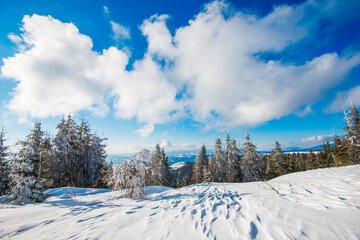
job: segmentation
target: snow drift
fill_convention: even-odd
[[[105,190],[83,189],[53,189],[46,192],[53,195],[46,202],[21,206],[7,205],[0,205],[0,239],[166,239],[313,239],[360,239],[360,165],[346,167],[315,170],[289,174],[269,181],[268,185],[262,182],[244,183],[205,183],[177,189],[162,187],[147,187],[147,198],[140,200],[125,199],[122,192],[110,192]]]

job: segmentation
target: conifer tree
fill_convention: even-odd
[[[169,163],[168,162],[168,158],[165,153],[164,151],[165,150],[160,148],[159,144],[156,144],[154,153],[153,154],[149,171],[150,173],[150,184],[155,185],[167,186],[171,186],[173,184],[172,180],[172,175],[170,171]]]
[[[230,147],[231,153],[230,151],[229,157],[230,161],[228,161],[229,166],[228,168],[228,172],[229,170],[227,177],[228,182],[240,182],[241,180],[240,160],[240,156],[239,155],[240,151],[237,146],[236,140],[234,139],[232,139],[231,144],[231,149]]]
[[[246,134],[245,141],[243,145],[241,160],[241,162],[240,166],[243,177],[243,181],[248,182],[262,180],[264,179],[264,161],[260,157],[256,151],[256,146],[252,143],[248,134]]]
[[[352,103],[349,110],[347,114],[344,110],[345,117],[344,120],[346,120],[347,125],[345,129],[347,133],[344,140],[343,141],[343,145],[347,145],[347,148],[349,153],[350,161],[355,164],[360,163],[360,122],[359,113],[356,108]]]
[[[307,155],[307,167],[308,165],[307,169],[314,169],[318,168],[318,165],[316,161],[316,156],[313,152],[311,148],[310,147],[309,152]]]
[[[48,133],[45,133],[41,143],[40,161],[39,170],[39,176],[42,180],[43,186],[47,188],[53,187],[53,178],[54,170],[53,166],[54,160],[53,147],[51,143],[51,139]]]
[[[54,161],[53,165],[55,170],[53,177],[55,186],[79,186],[77,187],[103,186],[107,184],[103,182],[107,173],[106,158],[105,144],[106,138],[102,138],[91,132],[90,126],[84,118],[78,126],[69,114],[66,120],[63,117],[57,127],[57,133],[54,139]]]
[[[348,149],[348,145],[344,144],[344,141],[337,136],[335,136],[334,141],[334,146],[332,152],[332,157],[330,166],[334,167],[350,165],[351,163]]]
[[[205,181],[205,174],[207,170],[204,169],[208,169],[208,157],[206,152],[206,148],[204,144],[203,144],[200,151],[197,155],[195,160],[195,164],[193,168],[193,175],[192,173],[194,183],[200,183],[204,181]]]
[[[10,189],[10,186],[9,181],[10,183],[9,174],[9,167],[8,160],[7,158],[9,154],[8,151],[8,146],[5,145],[5,135],[4,128],[2,128],[2,130],[0,133],[0,196],[5,195],[7,194]]]
[[[41,161],[42,146],[43,138],[44,134],[41,129],[41,125],[38,121],[34,123],[34,128],[24,141],[21,141],[17,143],[20,149],[13,160],[12,167],[11,177],[14,183],[9,200],[14,202],[20,204],[25,201],[40,202],[44,200],[45,198],[43,194],[43,188],[41,184],[40,171]]]
[[[231,182],[232,180],[232,164],[233,166],[232,151],[231,141],[230,136],[228,131],[226,138],[226,149],[224,161],[224,181]]]
[[[63,117],[60,122],[57,126],[58,131],[54,139],[55,154],[57,170],[58,175],[54,176],[55,180],[55,186],[76,186],[77,182],[77,158],[79,142],[77,137],[78,135],[77,129],[77,125],[69,114],[67,120]]]
[[[206,181],[211,182],[219,181],[218,180],[219,176],[218,171],[219,173],[220,166],[217,161],[216,162],[214,156],[209,155],[209,164],[207,169],[206,170]]]
[[[322,151],[321,149],[317,156],[318,167],[321,168],[322,168],[326,167],[329,155],[328,157],[328,153],[329,154],[327,149],[327,145],[325,143],[324,141],[323,146]]]
[[[215,141],[215,147],[214,145],[215,151],[212,161],[208,164],[210,164],[210,170],[211,174],[213,177],[213,181],[218,182],[226,181],[225,180],[226,176],[225,175],[225,162],[224,164],[225,159],[225,155],[222,148],[222,143],[220,138],[217,138]]]
[[[266,167],[266,175],[268,179],[271,179],[284,174],[286,173],[288,168],[288,164],[286,162],[285,157],[282,151],[280,143],[276,140],[275,143],[275,147],[272,151],[271,155],[268,159]]]

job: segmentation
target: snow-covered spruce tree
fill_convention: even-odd
[[[360,122],[359,113],[355,106],[352,103],[347,113],[344,110],[345,117],[344,119],[348,125],[344,128],[347,133],[345,137],[345,142],[344,140],[343,145],[348,145],[345,147],[347,147],[349,154],[350,160],[353,164],[357,164],[360,163]]]
[[[105,149],[107,145],[103,142],[107,140],[107,138],[101,138],[95,134],[91,134],[91,150],[90,159],[88,160],[89,166],[87,170],[88,182],[86,182],[86,186],[99,187],[107,185],[104,181],[105,178],[108,173],[109,169],[106,163],[106,159],[107,155]]]
[[[41,130],[41,125],[38,121],[34,123],[34,128],[24,141],[21,141],[17,143],[20,149],[19,150],[12,162],[11,178],[14,183],[9,200],[15,203],[20,204],[25,201],[40,202],[44,200],[45,198],[43,194],[43,188],[41,184],[40,171],[41,161],[42,145],[44,133]]]
[[[169,165],[168,160],[168,158],[165,153],[164,151],[165,150],[160,148],[159,144],[156,144],[154,153],[153,154],[150,167],[149,170],[149,175],[150,181],[148,182],[152,185],[171,186],[172,186],[173,182],[172,181],[172,176]]]
[[[240,169],[239,162],[240,164],[239,150],[237,147],[236,140],[234,139],[233,138],[230,142],[230,137],[228,133],[226,141],[227,146],[226,149],[227,149],[225,157],[225,178],[227,182],[239,182],[240,180]]]
[[[114,173],[111,181],[113,190],[125,190],[125,196],[131,198],[137,199],[145,197],[145,165],[141,162],[137,161],[133,158],[128,161],[123,162],[118,166],[114,168]]]
[[[225,156],[224,152],[222,148],[222,143],[220,138],[217,138],[215,141],[215,147],[214,145],[215,150],[212,161],[210,163],[209,161],[209,166],[211,174],[213,177],[213,181],[217,182],[221,182],[225,180],[225,164],[224,162]]]
[[[260,157],[256,151],[256,146],[252,143],[248,134],[246,134],[245,141],[243,145],[241,160],[240,166],[244,182],[248,182],[262,180],[264,179],[264,162],[262,158]]]
[[[224,180],[222,181],[231,182],[231,176],[233,159],[232,158],[232,152],[231,141],[229,133],[227,133],[226,140],[226,149],[224,161]]]
[[[46,189],[47,188],[53,187],[53,177],[52,179],[54,169],[53,168],[54,157],[52,144],[51,143],[51,139],[48,133],[45,133],[40,146],[41,146],[40,159],[39,173],[40,175],[39,176],[42,180],[43,185]]]
[[[54,183],[56,187],[69,186],[76,186],[77,180],[77,170],[76,172],[77,161],[76,163],[77,158],[79,142],[77,136],[78,136],[77,127],[75,122],[69,114],[67,120],[63,117],[60,122],[57,126],[57,133],[54,139],[55,164],[56,170],[56,175],[54,175]]]
[[[206,179],[204,180],[208,182],[213,182],[218,181],[218,174],[220,167],[218,163],[218,162],[215,161],[213,156],[210,155],[209,158],[208,168],[206,168],[206,173],[204,174]]]
[[[237,145],[237,143],[235,139],[232,139],[231,146],[232,151],[231,154],[232,164],[230,178],[231,182],[241,182],[242,180],[242,176],[240,166],[241,159],[240,158],[240,151]]]
[[[89,187],[106,186],[105,179],[108,171],[112,171],[108,167],[105,161],[107,155],[105,149],[106,145],[104,142],[107,138],[101,138],[95,134],[92,133],[90,126],[84,118],[78,126],[69,114],[67,119],[62,118],[60,122],[57,126],[57,133],[54,139],[54,153],[55,151],[54,168],[56,171],[53,177],[55,186],[68,186]]]
[[[206,169],[208,169],[208,157],[206,152],[206,148],[204,144],[203,144],[200,151],[197,155],[195,160],[195,164],[194,164],[192,176],[193,178],[192,182],[195,183],[199,183],[204,182],[207,176],[205,176],[206,172],[205,168]]]
[[[236,139],[232,139],[231,141],[229,133],[227,133],[226,140],[226,151],[224,161],[224,181],[231,182],[239,182],[240,180],[240,173],[239,160],[240,162],[239,154],[239,150],[236,143]]]
[[[81,187],[88,187],[94,180],[96,168],[97,168],[96,163],[94,151],[92,144],[93,139],[92,138],[90,126],[86,120],[82,117],[80,125],[77,128],[77,146],[75,168],[76,173],[77,171],[77,177],[75,185]]]
[[[9,169],[8,160],[7,158],[9,154],[8,151],[8,146],[5,145],[5,135],[4,128],[2,128],[2,130],[0,133],[0,196],[5,195],[9,192],[10,188],[10,186],[9,181],[10,183],[9,174]]]

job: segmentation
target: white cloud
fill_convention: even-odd
[[[21,37],[13,33],[9,33],[11,34],[8,34],[8,38],[17,45],[21,44],[23,40],[22,39]]]
[[[336,16],[336,7],[341,3],[337,1],[331,3],[310,1],[294,6],[277,6],[268,16],[261,17],[237,11],[226,3],[216,1],[209,4],[185,26],[178,28],[173,36],[166,25],[167,15],[155,15],[144,21],[140,28],[148,42],[148,49],[143,58],[135,61],[132,70],[125,70],[130,58],[125,51],[112,47],[100,53],[92,50],[92,40],[83,34],[71,23],[63,23],[51,17],[34,15],[23,17],[22,40],[11,35],[13,41],[27,46],[12,57],[5,58],[1,71],[3,76],[14,79],[18,84],[8,105],[9,109],[24,117],[44,117],[77,112],[81,110],[88,110],[100,115],[107,115],[111,102],[116,117],[126,119],[135,118],[146,126],[136,132],[144,136],[151,134],[154,125],[176,120],[186,116],[212,127],[257,124],[291,114],[305,114],[311,112],[310,106],[320,99],[326,91],[340,83],[352,68],[360,64],[360,53],[354,53],[350,56],[340,56],[336,53],[329,53],[318,56],[302,64],[295,64],[260,59],[258,55],[265,52],[280,52],[307,37],[313,37],[321,19]],[[131,38],[128,29],[112,21],[114,39]]]
[[[113,21],[110,21],[113,33],[113,38],[117,43],[120,40],[126,39],[130,39],[130,32],[129,28],[128,28]]]
[[[138,134],[143,138],[148,137],[154,130],[154,125],[152,124],[148,124],[136,130],[134,133]]]
[[[313,111],[310,105],[308,105],[303,109],[297,109],[299,110],[295,111],[295,114],[299,117],[303,118],[307,116],[308,115],[313,112]]]
[[[350,58],[340,57],[335,53],[325,54],[301,65],[284,64],[279,61],[263,61],[254,56],[259,52],[274,51],[281,51],[306,36],[308,26],[300,24],[305,11],[301,4],[299,7],[282,6],[275,8],[273,12],[263,18],[237,13],[227,18],[224,17],[223,12],[228,10],[226,4],[216,2],[207,6],[204,12],[200,13],[189,25],[178,30],[174,38],[176,49],[175,70],[181,79],[185,79],[191,90],[192,98],[188,100],[194,118],[199,121],[215,125],[251,125],[278,118],[293,113],[302,106],[312,103],[319,99],[325,91],[339,83],[353,67],[360,63],[360,54]],[[218,121],[213,121],[215,116]]]
[[[108,16],[110,15],[110,12],[107,6],[103,6],[103,10],[107,17]]]
[[[160,146],[163,148],[171,147],[172,145],[172,143],[167,140],[163,139],[161,142]]]
[[[324,143],[325,142],[329,141],[329,142],[333,141],[334,136],[332,135],[321,135],[317,136],[313,136],[306,138],[304,138],[299,141],[299,145],[303,147],[310,147],[320,145]]]
[[[347,91],[339,92],[336,97],[329,105],[325,110],[325,112],[327,112],[331,113],[343,111],[343,109],[345,109],[351,106],[351,103],[355,105],[355,106],[359,106],[360,104],[360,86],[357,86]]]
[[[108,146],[107,147],[106,151],[110,154],[125,154],[136,153],[143,149],[148,149],[153,152],[155,145],[149,145],[145,144],[139,145],[132,145],[134,144],[129,145],[119,144],[121,143],[117,144],[112,144]],[[180,143],[176,144],[167,142],[171,144],[169,146],[165,146],[167,143],[162,141],[161,144],[165,143],[164,147],[165,147],[165,152],[167,153],[173,151],[190,151],[194,150],[195,153],[200,149],[202,144],[184,143]]]
[[[96,111],[100,114],[106,114],[108,110],[104,97],[105,90],[100,81],[91,78],[87,75],[88,71],[92,69],[98,56],[96,52],[90,51],[93,45],[90,38],[79,33],[78,29],[71,23],[63,23],[51,17],[32,15],[34,16],[24,16],[22,29],[24,33],[22,35],[23,43],[27,48],[11,57],[3,59],[4,64],[1,69],[2,75],[6,77],[14,79],[18,82],[17,86],[13,94],[13,98],[8,105],[9,109],[24,116],[29,115],[35,117],[41,117],[53,116],[70,113],[74,113],[83,109]]]

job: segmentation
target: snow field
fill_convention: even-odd
[[[123,198],[123,193],[95,189],[65,188],[48,190],[48,194],[55,194],[43,203],[20,206],[8,205],[0,205],[0,239],[79,239],[245,239],[360,239],[360,165],[339,168],[321,169],[285,175],[267,182],[281,194],[279,194],[263,182],[243,183],[204,183],[177,189],[158,186],[148,187],[146,199],[135,200]]]

